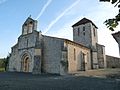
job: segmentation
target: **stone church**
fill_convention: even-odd
[[[22,33],[18,38],[17,44],[12,47],[11,53],[9,61],[9,71],[24,72],[30,72],[34,74],[49,73],[58,74],[62,75],[73,72],[90,70],[93,69],[103,68],[106,67],[105,47],[102,45],[98,44],[97,26],[90,20],[86,18],[84,18],[79,21],[72,26],[73,30],[73,41],[66,39],[62,38],[54,37],[43,35],[42,34],[40,31],[37,31],[37,21],[33,19],[30,17],[29,16],[22,26]]]

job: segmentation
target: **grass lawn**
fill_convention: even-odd
[[[0,72],[4,72],[5,70],[5,68],[0,68]]]

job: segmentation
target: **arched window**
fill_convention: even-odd
[[[78,37],[80,33],[80,28],[78,28]]]
[[[96,32],[94,27],[93,30],[94,36],[96,36]]]
[[[74,60],[76,60],[76,49],[74,47]]]
[[[28,25],[28,33],[32,33],[33,25],[33,23],[31,21]]]
[[[25,24],[23,28],[23,34],[27,34],[27,28],[28,30],[27,25],[28,24]]]
[[[83,26],[83,34],[85,37],[85,26]]]

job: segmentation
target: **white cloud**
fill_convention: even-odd
[[[50,4],[52,1],[53,0],[48,0],[46,4],[45,4],[40,12],[37,17],[36,20],[40,18],[40,16],[44,13],[46,9]]]
[[[75,2],[70,6],[66,9],[54,20],[50,23],[43,33],[43,34],[47,33],[56,22],[61,18],[70,10],[82,0],[78,0]]]

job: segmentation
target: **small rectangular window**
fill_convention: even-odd
[[[76,51],[74,47],[74,60],[76,60]]]
[[[83,34],[85,37],[85,27],[83,25]]]
[[[93,28],[93,31],[95,37],[96,35],[95,28]]]
[[[101,52],[103,55],[103,48],[101,48]]]
[[[78,27],[78,35],[79,37],[80,30]]]
[[[27,40],[27,48],[28,46],[28,38]]]
[[[84,37],[85,36],[85,32],[83,32]]]
[[[26,33],[27,35],[28,30],[27,32],[28,29],[27,26],[24,26],[23,31],[24,36]]]
[[[83,25],[83,31],[85,31],[85,27]]]

